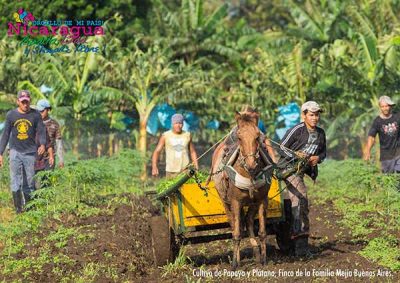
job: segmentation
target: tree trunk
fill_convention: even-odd
[[[75,120],[74,123],[74,134],[72,148],[73,155],[77,157],[79,160],[79,146],[80,136],[79,121]]]
[[[147,120],[143,118],[141,114],[140,117],[139,135],[138,148],[139,152],[141,152],[143,157],[147,156],[146,155],[147,147],[147,133],[146,128],[147,124]],[[142,168],[141,179],[143,181],[147,179],[146,162],[143,162]]]
[[[98,141],[97,144],[97,157],[101,157],[102,153],[102,146],[101,141]]]
[[[110,133],[108,139],[109,156],[112,156],[114,152],[113,150],[114,148],[113,142],[114,140],[114,133]]]
[[[118,153],[124,148],[122,137],[121,136],[118,140],[118,142],[116,144],[115,152]]]
[[[364,138],[364,135],[359,135],[359,138],[362,152],[361,153],[361,158],[363,158],[366,152],[367,138]]]
[[[91,158],[95,156],[92,153],[92,136],[89,130],[87,133],[87,142],[86,140],[87,152],[88,154]]]

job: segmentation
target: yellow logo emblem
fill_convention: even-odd
[[[26,119],[18,119],[14,124],[18,132],[17,137],[20,140],[24,140],[28,139],[28,134],[27,134],[29,129],[32,125],[30,121]]]

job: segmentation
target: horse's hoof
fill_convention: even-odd
[[[260,262],[262,266],[263,264],[263,266],[266,265],[266,258],[261,258]]]
[[[232,270],[235,271],[239,266],[239,264],[235,261],[233,261],[232,264]]]

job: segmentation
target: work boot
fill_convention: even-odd
[[[28,211],[34,207],[30,206],[29,208],[26,208],[26,207],[29,203],[32,199],[33,200],[32,196],[32,192],[35,190],[27,190],[23,192],[23,194],[25,201],[24,206],[25,206],[25,211]]]
[[[14,205],[15,209],[17,214],[19,214],[23,212],[23,201],[22,194],[20,190],[16,191],[18,192],[12,192]]]
[[[308,237],[306,237],[302,236],[304,237],[299,237],[295,239],[295,256],[300,257],[308,257],[312,255],[309,249],[308,242]]]

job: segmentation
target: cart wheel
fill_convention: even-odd
[[[284,205],[285,221],[279,222],[281,223],[276,224],[276,241],[278,246],[282,253],[288,255],[294,252],[294,240],[291,239],[291,217],[292,219],[291,210],[291,204],[290,200],[284,200]]]
[[[169,262],[173,262],[177,255],[179,249],[175,239],[174,231],[169,227],[167,219],[163,216],[153,216],[150,223],[151,229],[151,234],[152,248],[155,265],[159,266],[163,266]]]

